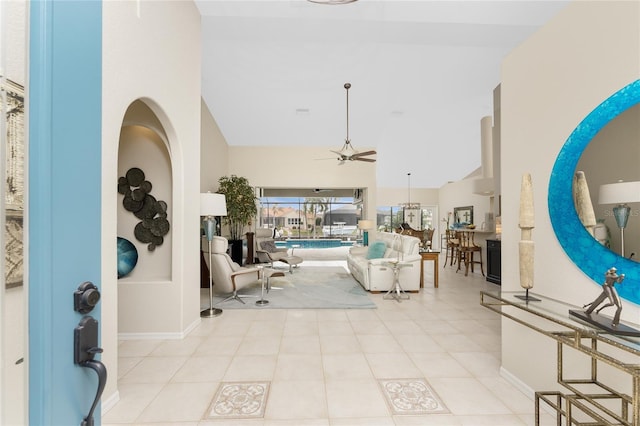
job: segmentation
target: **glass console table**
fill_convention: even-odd
[[[581,308],[536,294],[540,302],[527,301],[517,298],[522,292],[480,291],[481,305],[499,314],[548,337],[557,341],[557,381],[567,392],[545,391],[535,392],[535,425],[540,425],[540,404],[542,400],[556,412],[557,425],[611,425],[640,426],[640,338],[635,337],[615,335],[585,323],[570,315],[568,310],[581,310]],[[565,372],[564,352],[567,347],[590,358],[590,371],[582,378],[568,378],[569,374]],[[631,395],[627,394],[614,387],[620,383],[604,383],[603,379],[598,377],[598,366],[607,365],[629,376],[631,383]]]
[[[397,260],[389,260],[382,263],[384,265],[392,268],[393,274],[393,282],[391,286],[387,292],[383,295],[383,299],[394,299],[399,302],[403,299],[408,299],[410,298],[409,294],[404,291],[401,286],[399,280],[399,276],[401,268],[409,267],[413,267],[413,264]]]

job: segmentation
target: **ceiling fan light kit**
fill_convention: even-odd
[[[353,161],[374,162],[377,160],[370,158],[363,158],[371,155],[375,155],[377,152],[373,150],[363,152],[359,152],[354,149],[349,138],[349,89],[351,88],[351,84],[347,82],[343,85],[346,90],[346,136],[345,143],[339,151],[332,150],[330,151],[338,155],[339,165],[343,165],[345,161]]]

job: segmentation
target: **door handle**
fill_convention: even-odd
[[[94,426],[93,414],[95,410],[103,392],[105,387],[107,376],[107,370],[105,365],[101,361],[92,359],[84,361],[80,365],[83,367],[89,368],[93,370],[97,373],[98,377],[98,388],[92,405],[88,414],[81,423],[81,426]],[[102,350],[100,348],[100,353]]]
[[[84,316],[74,331],[74,362],[80,366],[94,370],[98,376],[98,387],[95,398],[88,414],[81,423],[81,426],[94,426],[93,414],[104,390],[107,378],[107,370],[105,365],[100,361],[94,359],[95,355],[104,352],[102,348],[98,347],[98,321],[90,316]]]
[[[104,352],[98,345],[98,321],[90,315],[85,315],[74,330],[74,363],[82,367],[91,369],[95,371],[98,377],[98,386],[93,403],[88,414],[81,422],[81,426],[94,426],[93,414],[101,397],[104,390],[107,378],[107,370],[105,365],[100,361],[94,359],[96,354]],[[81,284],[74,293],[74,310],[82,314],[87,314],[91,312],[100,299],[100,293],[97,287],[92,283],[87,281]]]

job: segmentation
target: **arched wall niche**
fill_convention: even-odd
[[[173,203],[173,182],[172,161],[169,148],[169,140],[162,124],[156,115],[143,101],[137,100],[130,105],[125,114],[120,134],[118,154],[118,177],[125,176],[128,170],[134,167],[141,169],[145,175],[145,179],[153,185],[149,194],[157,200],[167,202],[167,216],[170,226],[169,232],[163,237],[164,241],[152,251],[148,249],[148,244],[137,240],[134,234],[135,227],[141,220],[132,213],[125,209],[122,202],[124,196],[118,193],[117,236],[125,238],[134,244],[138,252],[138,261],[133,271],[124,277],[120,278],[120,282],[129,283],[167,282],[172,280]]]

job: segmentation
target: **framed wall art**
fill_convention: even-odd
[[[5,214],[4,234],[5,240],[5,282],[7,288],[23,285],[24,268],[23,233],[24,199],[24,153],[25,149],[24,108],[24,87],[7,79],[0,79],[0,89],[2,93],[2,100],[0,106],[4,119],[2,130],[5,167],[5,192],[4,196]]]
[[[463,207],[454,207],[454,226],[473,224],[474,217],[473,216],[473,206],[467,206]]]
[[[403,208],[403,222],[408,224],[412,229],[418,230],[422,230],[422,209],[418,207],[416,208]]]

